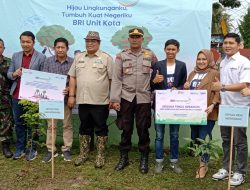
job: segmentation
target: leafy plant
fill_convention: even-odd
[[[240,0],[219,0],[220,3],[225,7],[233,8],[237,8],[241,6],[241,4]]]
[[[212,34],[222,34],[222,29],[221,22],[222,24],[222,19],[224,19],[226,27],[229,32],[233,27],[232,23],[232,19],[231,19],[229,14],[225,13],[225,8],[219,3],[213,3],[212,20]]]
[[[39,104],[35,102],[32,102],[28,100],[24,99],[20,100],[18,103],[22,105],[25,112],[21,117],[24,121],[26,125],[32,129],[32,137],[33,137],[36,135],[45,135],[46,133],[46,124],[45,120],[40,119],[41,114],[39,112]],[[31,138],[29,142],[28,141],[28,146],[32,144],[32,139],[34,138]],[[45,146],[43,142],[42,144],[36,141],[37,144],[41,146]]]
[[[205,140],[198,138],[197,137],[196,142],[189,138],[183,138],[193,144],[193,146],[192,147],[188,147],[188,149],[192,150],[195,156],[197,157],[204,154],[208,154],[209,155],[211,160],[219,160],[219,155],[221,151],[221,149],[216,143],[220,140],[211,140],[208,134],[205,138]]]
[[[246,48],[250,48],[250,8],[249,6],[247,13],[243,18],[243,19],[240,23],[239,28],[241,35],[244,41],[244,47]]]

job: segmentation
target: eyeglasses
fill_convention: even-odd
[[[140,35],[130,35],[129,37],[134,39],[135,37],[137,39],[143,37]]]

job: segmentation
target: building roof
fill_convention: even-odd
[[[248,58],[249,60],[250,58],[250,49],[240,49],[240,54]],[[215,62],[217,62],[217,61],[220,57],[220,53],[214,48],[211,48],[211,50],[213,53]]]
[[[250,49],[240,49],[240,54],[248,58],[249,60],[250,58]]]

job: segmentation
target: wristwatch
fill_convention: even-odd
[[[225,86],[225,84],[222,84],[221,91],[224,92],[226,91]]]

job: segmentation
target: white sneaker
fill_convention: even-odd
[[[235,172],[233,176],[230,180],[230,185],[233,186],[238,186],[244,183],[245,182],[244,177],[244,175],[236,172],[236,174]]]
[[[159,162],[156,161],[155,166],[155,173],[158,174],[162,173],[163,167],[163,161]]]
[[[170,164],[170,168],[172,168],[172,170],[176,173],[182,173],[183,171],[180,167],[176,162],[171,162]]]
[[[222,168],[223,169],[218,169],[220,170],[211,177],[215,180],[222,180],[227,179],[229,175],[228,171]]]

